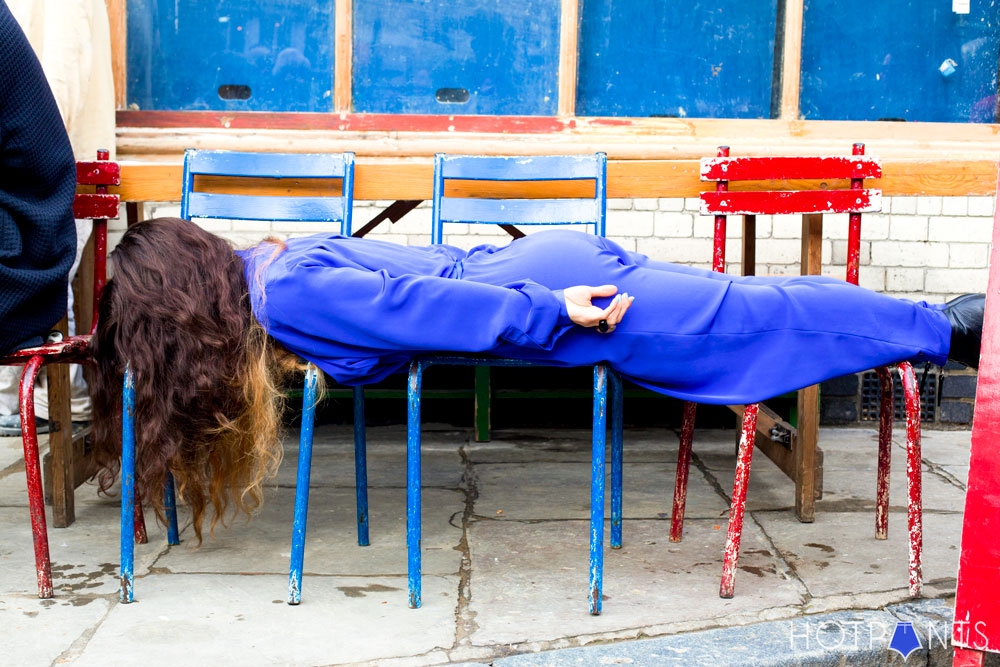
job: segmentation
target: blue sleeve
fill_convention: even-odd
[[[330,343],[342,347],[384,350],[486,352],[503,343],[538,349],[550,349],[560,335],[573,326],[568,316],[562,291],[554,291],[529,281],[499,286],[447,278],[409,275],[394,277],[387,272],[304,264],[293,266],[276,266],[269,270],[264,290],[263,312],[256,308],[265,328],[279,340],[286,336],[311,339],[319,349]]]

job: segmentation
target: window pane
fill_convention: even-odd
[[[128,101],[130,108],[172,110],[332,111],[333,63],[333,0],[221,0],[213,3],[202,0],[128,0]]]
[[[800,107],[803,118],[839,120],[874,120],[887,119],[913,121],[995,122],[998,61],[998,8],[995,2],[972,0],[970,14],[953,13],[951,0],[842,0],[838,2],[809,2],[805,3]]]
[[[355,112],[444,114],[554,115],[557,107],[557,86],[560,0],[389,0],[354,2],[353,47],[353,91]]]
[[[777,0],[716,0],[712,2],[666,2],[662,0],[583,0],[576,114],[586,116],[634,116],[770,118]]]

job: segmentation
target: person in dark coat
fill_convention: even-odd
[[[76,183],[74,155],[58,108],[38,59],[21,29],[4,2],[0,0],[0,355],[25,347],[40,344],[66,312],[68,277],[76,252],[76,235],[72,206]]]

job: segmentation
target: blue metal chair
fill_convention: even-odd
[[[510,225],[588,225],[602,237],[606,230],[606,156],[602,153],[589,155],[517,157],[469,156],[436,154],[435,159],[431,243],[442,243],[444,223],[489,224],[500,225],[516,237],[524,234]],[[594,366],[590,547],[590,613],[600,614],[603,564],[605,457],[607,423],[608,385],[612,386],[612,547],[621,547],[622,381],[605,363]],[[407,529],[409,606],[416,609],[421,603],[421,433],[421,388],[423,370],[432,365],[499,366],[536,366],[545,364],[485,356],[465,355],[435,355],[417,358],[411,363],[408,382]],[[502,197],[505,182],[554,181],[593,181],[593,191],[583,196],[578,194],[581,184],[567,197],[528,199]],[[452,196],[446,192],[447,181],[478,181],[488,198]]]
[[[217,219],[322,223],[339,223],[339,233],[350,237],[352,229],[354,154],[297,154],[189,150],[185,152],[181,201],[181,217],[187,219]],[[300,600],[307,516],[314,419],[317,400],[318,371],[310,363],[305,379],[287,603],[298,604]],[[361,547],[369,544],[365,425],[363,387],[356,387],[353,391],[358,538]],[[134,391],[131,373],[127,369],[123,393],[122,513],[130,517],[134,499]],[[122,519],[122,602],[132,602],[132,537],[130,523]],[[211,177],[256,179],[254,194],[230,193],[211,191]],[[325,196],[301,196],[296,193],[292,180],[331,180],[331,193]],[[169,544],[178,544],[172,481],[166,490],[166,502]]]

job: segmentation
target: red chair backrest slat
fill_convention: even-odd
[[[119,214],[120,200],[118,195],[110,194],[78,193],[75,197],[73,204],[73,214],[75,218],[80,219],[88,218],[93,219],[100,219],[117,218]]]
[[[874,157],[860,155],[851,157],[726,157],[705,158],[701,162],[701,180],[743,181],[752,180],[800,180],[880,178],[882,174],[880,161]]]
[[[105,161],[78,161],[76,164],[77,185],[120,185],[120,166],[117,162]]]
[[[746,191],[706,192],[701,195],[701,213],[705,215],[715,214],[736,215],[822,213],[845,213],[878,212],[882,206],[881,191],[869,189],[855,190],[756,191]]]

